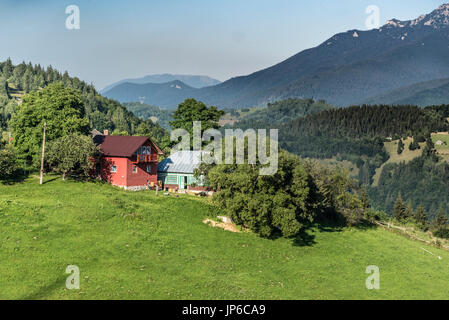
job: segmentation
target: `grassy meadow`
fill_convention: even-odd
[[[318,227],[295,239],[263,239],[249,232],[234,233],[206,225],[201,221],[207,217],[214,217],[219,211],[206,200],[185,194],[178,197],[158,195],[151,191],[129,192],[101,183],[65,181],[51,176],[39,187],[37,178],[29,178],[19,183],[0,186],[0,299],[445,299],[449,297],[449,253],[379,228],[358,229],[348,228]],[[81,278],[79,291],[65,289],[66,274],[65,270],[68,265],[79,266]],[[380,290],[367,290],[365,268],[370,265],[377,265],[380,269]]]
[[[380,176],[385,165],[391,163],[398,163],[402,162],[406,163],[422,155],[422,151],[426,143],[419,143],[421,149],[413,150],[409,150],[409,145],[413,140],[412,136],[408,138],[403,140],[404,146],[404,151],[400,154],[397,153],[398,144],[399,140],[396,140],[388,142],[384,142],[384,146],[390,157],[383,165],[376,169],[376,173],[373,177],[373,186],[377,186]]]

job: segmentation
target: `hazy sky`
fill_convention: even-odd
[[[88,82],[94,83],[98,89],[118,80],[158,73],[201,74],[224,80],[236,76],[248,74],[275,64],[302,50],[318,45],[334,34],[352,29],[365,30],[366,8],[370,5],[377,5],[380,10],[380,20],[382,24],[388,19],[395,18],[402,20],[414,19],[423,13],[428,13],[449,0],[232,0],[149,0],[145,1],[129,0],[124,1],[104,0],[0,0],[0,61],[10,56],[14,63],[25,61],[45,66],[50,65]],[[68,16],[65,12],[68,5],[77,5],[80,10],[80,30],[67,30],[65,24]]]

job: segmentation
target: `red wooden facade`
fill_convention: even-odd
[[[159,157],[163,153],[158,146],[148,137],[120,136],[98,135],[94,137],[94,141],[100,146],[101,156],[96,166],[97,175],[114,185],[130,189],[136,189],[157,183],[157,169]]]

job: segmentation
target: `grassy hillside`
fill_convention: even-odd
[[[406,163],[415,158],[421,156],[425,143],[419,143],[421,149],[413,150],[409,150],[409,145],[413,140],[412,136],[408,138],[403,140],[405,148],[401,154],[397,154],[398,142],[400,140],[396,140],[388,142],[384,142],[385,148],[389,155],[389,159],[378,168],[377,168],[374,176],[372,185],[377,187],[380,175],[385,165],[392,163],[398,163],[402,162]]]
[[[448,298],[447,281],[449,274],[449,252],[426,246],[381,229],[349,229],[341,230],[334,228],[315,229],[302,238],[266,240],[249,233],[233,233],[202,224],[202,219],[217,212],[206,200],[189,196],[169,197],[148,192],[127,192],[102,184],[61,181],[51,177],[40,187],[35,177],[14,185],[0,185],[0,275],[0,299],[179,299],[183,298],[202,299],[414,299]],[[65,268],[71,264],[78,265],[81,273],[81,290],[65,290]],[[381,273],[381,290],[366,290],[365,285],[367,265],[378,265]],[[442,257],[441,260],[426,252],[422,248]]]

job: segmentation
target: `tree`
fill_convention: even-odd
[[[448,219],[442,207],[441,206],[432,222],[432,226],[434,230],[438,230],[444,228],[446,228],[448,224]]]
[[[121,131],[117,129],[116,129],[110,134],[113,136],[129,136],[129,132],[125,131]]]
[[[106,129],[110,130],[113,128],[113,124],[111,120],[107,117],[107,115],[97,110],[90,114],[89,116],[90,122],[91,120],[92,127],[102,132]]]
[[[397,154],[400,154],[398,155],[402,154],[402,153],[404,149],[404,145],[402,141],[402,139],[400,139],[398,143],[397,152]]]
[[[405,207],[404,216],[404,220],[407,220],[413,217],[414,214],[412,205],[410,201],[409,201],[406,208]]]
[[[203,103],[194,99],[186,99],[183,103],[179,104],[177,109],[173,115],[174,120],[169,123],[173,130],[175,129],[184,129],[189,133],[192,138],[193,134],[193,121],[201,121],[201,135],[205,130],[212,129],[219,129],[219,122],[220,117],[224,115],[224,111],[220,110],[213,106],[208,107]]]
[[[422,205],[418,206],[414,214],[414,219],[422,228],[426,226],[427,224],[427,214],[424,209]]]
[[[42,131],[44,122],[47,121],[47,140],[51,141],[67,135],[76,133],[87,134],[89,131],[89,122],[84,113],[84,107],[79,92],[73,89],[65,88],[61,83],[55,83],[48,86],[40,91],[29,93],[23,97],[23,103],[17,107],[16,113],[12,117],[10,125],[14,136],[14,144],[19,154],[23,157],[32,158],[39,154],[39,148],[42,142]]]
[[[419,143],[418,143],[416,138],[414,137],[412,142],[411,142],[409,146],[409,150],[411,151],[415,150],[420,149],[420,147]]]
[[[78,134],[73,134],[61,137],[50,142],[47,151],[47,162],[52,169],[57,172],[62,174],[62,178],[64,181],[67,175],[75,175],[81,177],[88,177],[91,173],[94,164],[93,160],[98,151],[98,147],[93,142],[91,137]]]
[[[276,174],[268,176],[259,175],[260,165],[240,164],[217,165],[210,168],[207,179],[210,186],[218,191],[214,196],[214,201],[223,207],[236,224],[246,226],[256,233],[264,237],[270,237],[277,229],[285,237],[295,236],[303,226],[305,221],[313,220],[313,212],[308,209],[307,202],[309,195],[309,177],[299,158],[282,151],[279,155],[278,170]]]
[[[406,208],[404,204],[400,192],[399,194],[396,201],[394,205],[393,213],[393,217],[397,220],[399,221],[403,221],[405,217]]]
[[[0,148],[0,180],[7,178],[14,174],[15,171],[17,167],[17,163],[16,154],[12,146],[8,145],[6,147],[2,148]]]
[[[436,155],[436,151],[435,146],[433,142],[430,134],[428,134],[428,135],[426,138],[426,144],[423,150],[423,157],[431,158],[432,159],[436,162],[438,161],[438,156]]]

